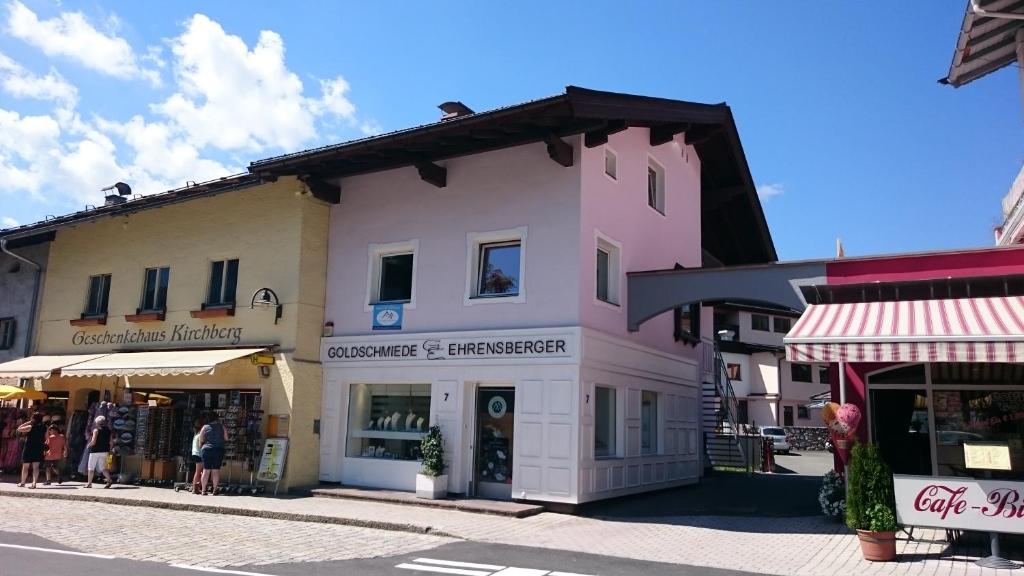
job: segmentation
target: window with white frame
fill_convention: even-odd
[[[598,234],[596,238],[595,265],[596,269],[596,286],[595,297],[602,302],[615,305],[619,305],[620,265],[620,256],[621,250],[619,244]]]
[[[232,259],[211,262],[211,270],[206,307],[223,307],[234,306],[235,303],[239,264],[239,259]]]
[[[14,346],[16,322],[13,317],[9,317],[5,318],[0,318],[0,350],[5,350],[10,349]]]
[[[401,303],[412,304],[415,300],[415,286],[416,254],[418,250],[418,240],[370,246],[370,268],[368,272],[368,304],[387,303]]]
[[[641,454],[647,455],[658,453],[658,429],[658,395],[654,392],[644,390],[641,395]]]
[[[613,457],[617,455],[616,432],[617,426],[616,389],[597,385],[595,389],[595,429],[594,458]]]
[[[111,274],[102,274],[90,276],[88,297],[84,314],[85,317],[97,317],[106,316],[108,307],[111,278]]]
[[[467,283],[467,304],[487,302],[525,302],[525,287],[524,283],[526,227],[511,230],[483,233],[474,233],[467,236],[469,253]]]
[[[617,157],[614,151],[607,148],[604,149],[604,171],[605,175],[614,180],[617,180]]]
[[[144,311],[153,312],[166,310],[166,304],[169,281],[169,267],[163,267],[159,268],[149,268],[145,270],[144,279],[144,287],[140,311]]]
[[[662,214],[665,214],[665,176],[664,169],[652,159],[649,159],[647,174],[647,197],[648,205]]]

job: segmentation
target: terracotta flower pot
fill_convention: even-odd
[[[858,537],[860,542],[862,553],[865,559],[871,561],[880,561],[884,562],[891,561],[896,558],[896,540],[894,531],[876,532],[864,530],[857,530]]]

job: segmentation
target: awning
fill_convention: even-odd
[[[264,351],[266,348],[247,348],[242,349],[167,351],[116,353],[107,355],[62,369],[62,376],[164,376],[194,374],[212,374],[218,364]]]
[[[66,355],[32,356],[18,359],[0,364],[0,378],[49,378],[54,371],[63,369],[64,367],[106,356],[106,354],[87,354],[83,355]]]
[[[47,398],[47,394],[30,388],[23,388],[15,386],[4,385],[0,385],[0,400],[17,400],[21,399],[36,400],[43,400]]]
[[[784,339],[787,361],[807,362],[1024,362],[1024,296],[979,298],[811,305]]]

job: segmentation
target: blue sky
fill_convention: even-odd
[[[30,222],[102,201],[101,187],[122,179],[141,192],[155,192],[240,170],[252,159],[437,120],[439,103],[456,98],[479,110],[558,93],[570,85],[705,102],[728,102],[732,108],[781,258],[831,257],[841,236],[848,255],[990,245],[1002,198],[1024,160],[1021,97],[1015,67],[956,90],[936,83],[947,72],[966,0],[924,0],[889,3],[819,2],[368,2],[360,4],[333,2],[102,2],[0,0],[0,226]]]

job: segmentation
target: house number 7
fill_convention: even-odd
[[[589,393],[585,395],[585,404],[589,404],[589,397],[590,397]]]
[[[444,399],[443,401],[447,402],[447,401],[449,397],[449,393],[445,392],[447,393],[444,393]]]

